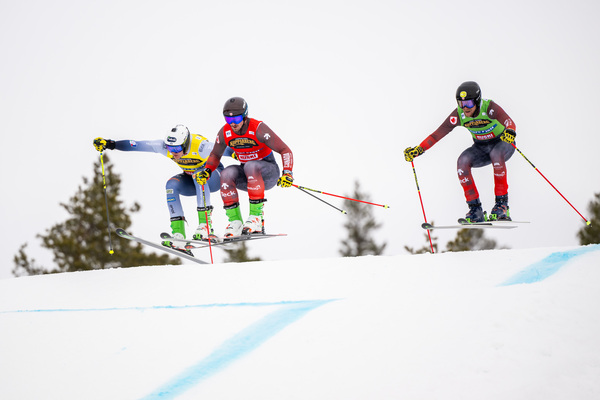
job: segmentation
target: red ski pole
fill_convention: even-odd
[[[206,198],[205,185],[202,185],[202,192],[204,209],[206,222],[207,230],[207,234],[209,246],[209,250],[211,259],[211,264],[214,264],[212,248],[211,227],[209,223],[208,217],[208,213],[206,207]]]
[[[416,171],[414,164],[414,161],[411,161],[411,163],[415,180],[416,185],[419,198],[424,218],[425,223],[428,223],[425,212],[421,194],[418,182]],[[430,243],[432,255],[434,253],[434,249],[431,237],[430,232],[431,231],[427,230],[427,233]]]
[[[566,198],[544,175],[516,146],[513,142],[511,144],[523,157],[546,181],[575,211],[586,223],[587,226],[591,225],[591,222],[586,219]]]

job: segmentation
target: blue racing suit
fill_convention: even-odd
[[[182,157],[176,160],[171,153],[167,150],[163,140],[145,140],[141,141],[129,140],[123,140],[115,141],[115,150],[128,151],[151,152],[161,154],[171,159],[181,167],[183,172],[172,177],[166,182],[166,200],[171,220],[179,220],[185,217],[179,196],[196,196],[198,209],[211,206],[210,193],[220,190],[220,174],[224,167],[221,163],[215,171],[214,171],[203,189],[193,177],[194,173],[203,168],[213,148],[213,144],[201,135],[192,134],[189,149]],[[229,148],[228,155],[233,152]]]

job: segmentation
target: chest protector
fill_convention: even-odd
[[[226,124],[223,128],[224,138],[227,145],[234,150],[236,155],[241,163],[243,163],[254,160],[260,160],[268,156],[272,151],[267,145],[259,141],[256,137],[256,131],[262,122],[251,118],[249,120],[248,128],[245,134],[241,135],[234,132],[229,124]]]
[[[191,135],[191,141],[188,153],[182,156],[179,160],[175,160],[172,154],[168,152],[168,157],[174,161],[178,166],[182,168],[184,172],[191,175],[199,168],[203,166],[206,162],[208,157],[205,158],[200,155],[203,151],[202,151],[207,142],[206,138],[200,135]]]
[[[491,100],[484,99],[481,104],[481,108],[478,116],[471,118],[466,117],[462,109],[458,108],[459,121],[461,125],[468,129],[475,141],[487,141],[495,138],[501,135],[505,128],[499,121],[488,116],[488,109]]]

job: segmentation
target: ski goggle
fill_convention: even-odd
[[[466,108],[470,109],[474,107],[476,105],[474,100],[458,100],[459,107],[462,108]]]
[[[244,118],[244,117],[243,113],[242,115],[232,116],[224,116],[225,119],[228,124],[238,124],[242,122]]]
[[[183,151],[183,146],[181,145],[172,146],[170,145],[166,145],[166,148],[169,152],[174,153],[178,153]]]

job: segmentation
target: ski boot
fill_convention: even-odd
[[[214,243],[218,241],[217,237],[214,233],[214,230],[212,226],[212,214],[213,206],[209,206],[205,207],[197,207],[199,221],[199,225],[194,234],[193,239],[197,240],[210,241]]]
[[[509,210],[508,201],[508,194],[501,196],[496,196],[495,199],[496,202],[495,205],[491,211],[488,219],[491,221],[511,221]]]
[[[225,229],[224,238],[227,238],[236,236],[240,236],[242,232],[242,225],[243,225],[241,212],[239,202],[229,206],[224,206],[226,213],[229,220],[229,223]]]
[[[469,223],[484,222],[486,219],[486,215],[483,210],[481,203],[479,199],[474,199],[476,200],[468,201],[467,203],[469,207],[470,211],[466,214],[465,218]]]
[[[176,219],[171,221],[172,237],[180,239],[186,239],[185,232],[185,219],[182,217],[176,217]],[[164,247],[169,247],[187,254],[193,256],[190,250],[186,249],[184,243],[177,241],[178,242],[166,240],[161,243]]]
[[[250,200],[250,214],[243,226],[242,233],[246,235],[257,234],[261,233],[264,234],[264,228],[263,209],[264,203],[267,199],[260,199],[258,200]]]

